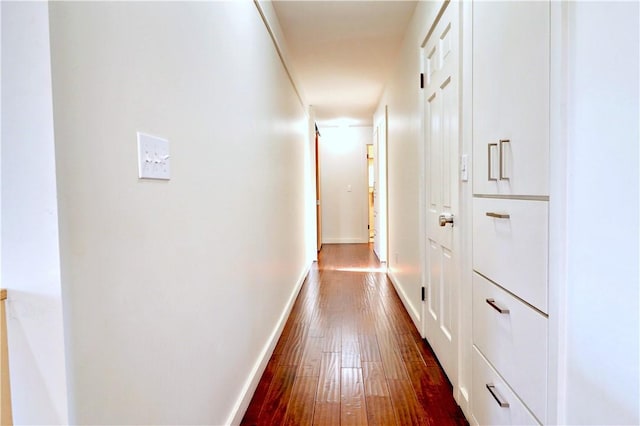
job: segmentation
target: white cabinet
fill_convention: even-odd
[[[548,332],[548,252],[550,51],[550,4],[546,2],[493,2],[475,1],[472,6],[472,74],[473,198],[472,209],[473,321],[472,338],[473,342],[471,412],[479,424],[543,424],[547,422]]]
[[[545,2],[518,2],[512,1],[490,2],[481,1],[473,3],[473,134],[474,144],[473,179],[474,193],[479,194],[531,195],[548,196],[549,108],[549,63],[550,59],[549,34],[549,4]]]

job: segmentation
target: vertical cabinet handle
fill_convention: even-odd
[[[492,164],[493,166],[492,155],[492,148],[498,149],[498,144],[496,143],[489,143],[488,146],[488,180],[491,181],[496,181],[499,179],[495,177],[493,175],[493,170]]]
[[[488,146],[487,156],[488,162],[488,180],[491,181],[505,180],[509,180],[510,178],[507,173],[506,168],[505,152],[504,143],[510,143],[510,139],[502,139],[497,143],[489,143]],[[498,151],[498,177],[494,177],[493,166],[493,150]]]
[[[499,141],[499,180],[509,180],[509,177],[506,175],[505,168],[504,151],[503,147],[504,143],[510,143],[510,139],[503,139]]]
[[[496,401],[499,405],[499,406],[504,408],[508,408],[510,405],[502,396],[495,387],[495,385],[491,383],[487,383],[486,387]]]
[[[495,301],[495,300],[491,298],[487,298],[489,299],[486,299],[486,303],[490,305],[492,307],[497,311],[502,314],[509,314],[510,312],[511,311],[507,308],[500,307]]]

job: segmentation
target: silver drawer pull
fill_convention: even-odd
[[[510,310],[509,309],[500,307],[495,301],[494,299],[490,298],[491,299],[486,299],[486,303],[490,305],[492,307],[497,311],[502,314],[506,314],[510,313]]]
[[[489,217],[503,219],[509,219],[511,215],[507,214],[491,212],[486,212],[486,216]]]
[[[486,387],[489,391],[495,400],[496,400],[500,407],[507,408],[511,405],[507,402],[507,400],[506,402],[502,396],[495,387],[495,385],[491,383],[487,384],[486,383]]]

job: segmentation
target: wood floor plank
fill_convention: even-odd
[[[463,425],[467,423],[454,400],[448,396],[453,392],[440,367],[427,367],[426,370],[423,362],[416,362],[406,364],[417,399],[424,408],[429,419],[432,424],[443,425]]]
[[[281,354],[285,348],[291,334],[292,330],[298,324],[293,321],[287,321],[279,338],[273,353],[276,354]]]
[[[341,379],[341,412],[340,425],[367,425],[367,415],[362,373],[361,368],[342,368]]]
[[[312,424],[314,411],[315,399],[317,388],[318,376],[314,377],[297,377],[294,383],[283,424],[289,426],[309,425]]]
[[[342,355],[342,368],[361,368],[360,351],[358,339],[358,335],[352,332],[345,333],[343,329],[342,342],[342,347],[341,351]]]
[[[284,366],[280,365],[276,369],[268,391],[258,417],[257,424],[279,424],[283,422],[287,410],[295,376],[296,368],[291,366]]]
[[[387,332],[380,332],[377,336],[382,361],[387,379],[400,380],[408,380],[408,376],[406,370],[403,360],[399,352],[399,348],[396,341],[395,336]]]
[[[331,327],[325,331],[325,337],[322,352],[341,352],[341,327]]]
[[[383,367],[382,362],[363,362],[362,364],[364,385],[365,385],[365,394],[367,397],[372,396],[389,397],[389,391]]]
[[[303,377],[312,376],[317,377],[319,374],[322,355],[322,348],[324,344],[324,337],[309,337],[306,342],[299,366],[298,376]]]
[[[282,350],[280,361],[280,365],[285,365],[296,366],[300,363],[304,350],[309,327],[307,323],[301,322],[292,330],[290,335]]]
[[[399,346],[400,352],[402,357],[405,362],[412,362],[425,363],[416,343],[411,334],[401,334],[396,336]]]
[[[316,402],[315,407],[313,418],[313,426],[334,426],[340,424],[340,403]]]
[[[377,338],[375,332],[370,334],[361,334],[358,336],[359,340],[360,352],[362,361],[368,361],[366,362],[377,361],[381,361],[380,351],[378,345]]]
[[[398,425],[393,408],[390,396],[366,396],[367,408],[367,418],[369,426],[387,426]]]
[[[340,389],[341,375],[340,371],[341,367],[341,354],[330,352],[322,354],[317,393],[316,400],[319,402],[336,403],[340,403]]]
[[[399,424],[404,425],[429,425],[430,423],[426,412],[422,406],[418,401],[413,390],[411,383],[407,380],[389,380],[388,383],[392,402],[395,414]]]

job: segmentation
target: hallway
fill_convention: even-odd
[[[276,424],[309,425],[367,424],[372,425],[425,425],[468,424],[453,398],[451,387],[428,345],[421,339],[390,282],[385,276],[369,244],[323,245],[318,261],[305,281],[281,336],[242,422],[243,425],[272,425]]]
[[[640,2],[538,1],[212,1],[139,2],[0,1],[0,102],[0,295],[5,288],[7,369],[0,372],[8,383],[13,424],[218,425],[260,424],[465,424],[523,424],[640,424],[639,146]],[[373,185],[373,244],[381,269],[370,249],[367,201]],[[373,145],[373,182],[368,180],[367,150]]]

